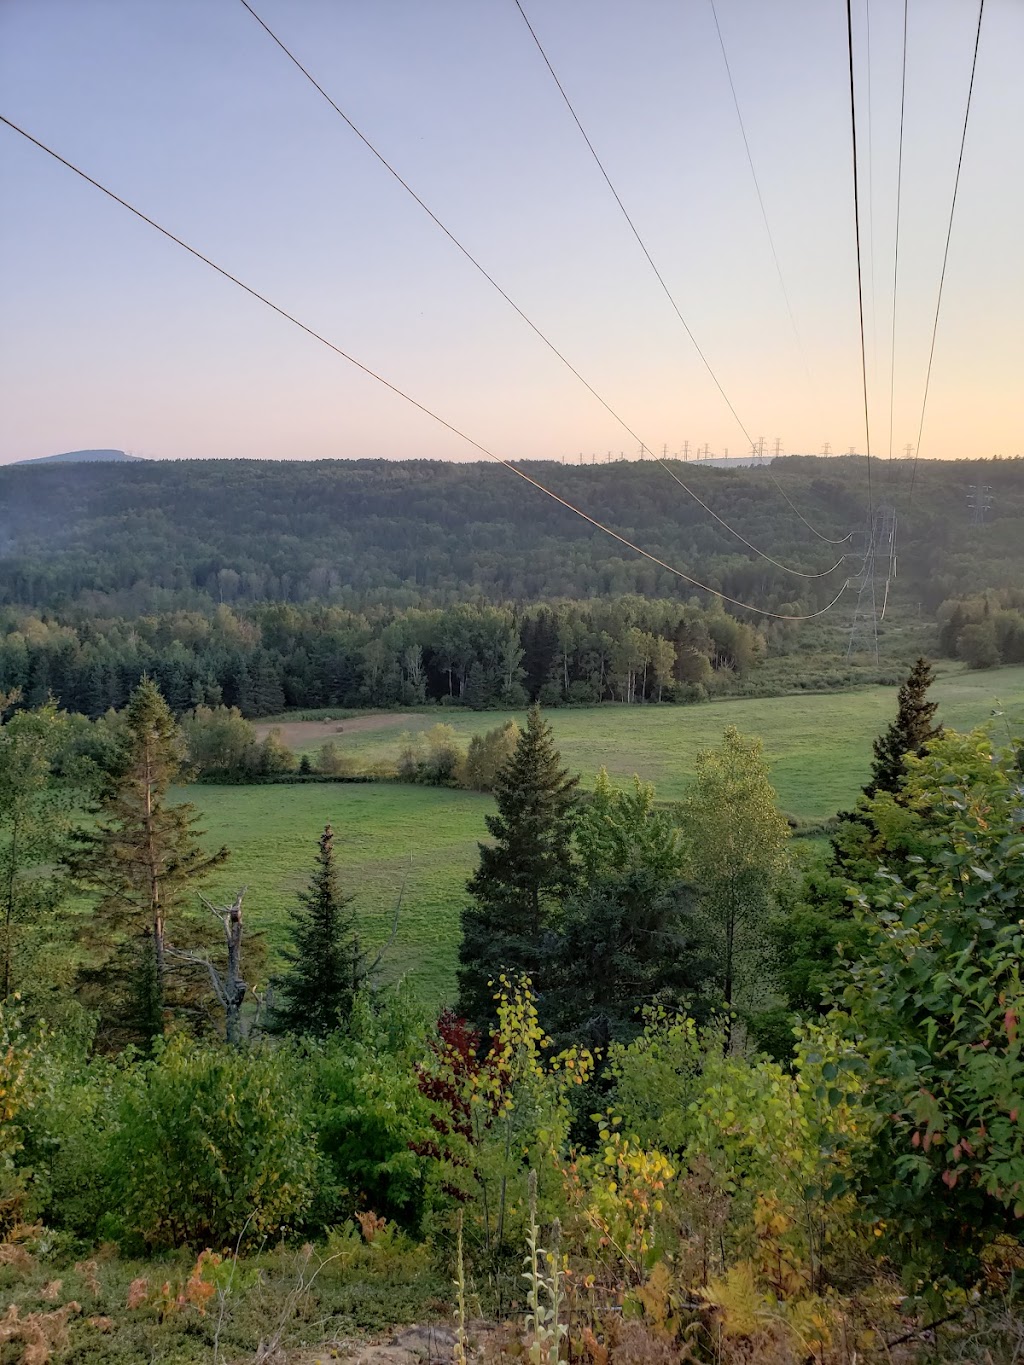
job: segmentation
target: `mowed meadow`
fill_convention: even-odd
[[[347,890],[353,894],[368,948],[388,940],[400,899],[398,931],[380,970],[386,980],[406,976],[414,993],[433,1004],[451,997],[465,881],[475,866],[478,841],[487,837],[484,817],[494,806],[489,797],[467,792],[382,782],[191,787],[187,797],[198,807],[209,845],[228,844],[233,856],[207,887],[213,898],[230,896],[245,884],[249,928],[265,932],[273,960],[284,943],[288,908],[307,881],[320,831],[330,821]],[[679,800],[691,776],[697,751],[717,743],[728,724],[762,737],[781,809],[801,823],[814,824],[851,805],[867,777],[872,741],[895,714],[896,687],[870,687],[850,693],[720,701],[691,706],[601,706],[548,712],[565,764],[588,785],[602,765],[617,783],[630,782],[634,773],[655,784],[659,800]],[[344,753],[370,764],[396,758],[404,737],[445,721],[463,741],[504,721],[509,713],[430,708],[404,715],[285,719],[287,739],[299,750],[313,750],[330,738]],[[999,728],[1024,726],[1024,667],[941,674],[932,689],[942,723],[962,731],[987,722]]]

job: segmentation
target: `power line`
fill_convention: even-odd
[[[828,605],[816,612],[798,615],[774,612],[734,598],[696,579],[645,550],[595,518],[492,451],[262,294],[147,215],[1,113],[0,122],[5,125],[126,210],[236,286],[450,432],[597,529],[644,558],[694,586],[731,605],[774,619],[799,621],[819,618],[837,604],[849,583],[848,579]]]
[[[609,175],[593,143],[585,129],[544,47],[523,8],[521,0],[513,0],[544,63],[606,184],[664,293],[702,362],[750,446],[755,443],[692,331]],[[842,544],[849,540],[850,536],[836,540],[819,534],[797,509],[769,469],[769,477],[793,511],[822,540],[832,544]]]
[[[912,467],[909,497],[913,495],[931,377],[941,305],[952,231],[972,100],[985,0],[979,0],[978,18],[974,44],[970,78],[961,139],[937,297],[922,404],[917,443]]]
[[[856,104],[855,93],[852,0],[846,0],[848,41],[850,101],[852,141],[854,210],[861,361],[865,427],[869,525],[873,525],[873,502],[871,472],[870,421],[869,416],[863,293],[863,279],[860,223]]]
[[[710,0],[711,9],[743,142],[767,237],[787,312],[804,368],[810,381],[810,371],[786,286],[755,167],[728,55],[717,11],[716,0]]]
[[[496,291],[543,343],[601,405],[632,439],[648,451],[702,509],[752,552],[783,571],[805,578],[823,577],[833,572],[843,560],[818,573],[810,573],[794,568],[775,559],[748,540],[717,513],[687,484],[675,475],[599,392],[592,386],[563,353],[511,297],[481,263],[432,210],[379,150],[339,106],[284,42],[246,0],[240,0],[241,4],[277,46],[388,172],[414,200],[464,257]],[[844,541],[829,541],[838,545]]]
[[[685,330],[707,371],[750,445],[754,444],[753,439],[738,414],[685,318],[615,187],[595,147],[583,126],[540,40],[519,0],[513,0],[569,112],[588,148],[605,182],[679,321]]]
[[[901,88],[898,155],[895,233],[893,267],[893,294],[890,357],[889,425],[888,436],[888,453],[890,465],[893,457],[894,380],[898,287],[899,245],[901,218],[902,175],[907,61],[907,33],[909,0],[904,0],[903,13]]]

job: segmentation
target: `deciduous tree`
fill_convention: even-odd
[[[767,963],[766,924],[777,880],[785,868],[789,827],[777,808],[760,740],[745,737],[732,725],[726,729],[721,746],[698,753],[695,779],[680,809],[687,870],[698,891],[701,916],[715,962],[714,972],[722,1001],[728,1007],[741,1002],[749,987],[762,976]]]

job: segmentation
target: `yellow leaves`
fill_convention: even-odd
[[[757,1333],[762,1324],[770,1315],[770,1303],[758,1285],[753,1265],[748,1261],[742,1261],[732,1266],[725,1275],[712,1280],[703,1292],[705,1300],[717,1309],[723,1335],[730,1338],[751,1337]]]

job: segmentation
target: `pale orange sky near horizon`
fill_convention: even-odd
[[[633,441],[458,253],[233,0],[159,0],[143,8],[117,0],[12,2],[0,9],[0,111],[503,458],[570,458],[637,449]],[[658,266],[748,432],[799,454],[864,448],[853,231],[845,8],[838,0],[718,0],[718,11],[798,332],[795,339],[768,246],[707,1],[539,4],[523,4]],[[258,10],[479,261],[649,447],[746,453],[746,439],[684,333],[593,164],[511,0],[329,5],[320,0],[252,0]],[[0,463],[78,448],[115,446],[155,458],[219,456],[479,459],[479,453],[218,277],[1,126]],[[988,0],[921,456],[949,458],[1024,452],[1024,104],[1024,5]],[[968,0],[911,0],[893,433],[895,451],[915,440],[978,11]],[[888,454],[889,369],[902,4],[871,1],[870,157],[862,158],[866,317],[873,453]],[[868,144],[865,4],[857,0],[859,137]]]

